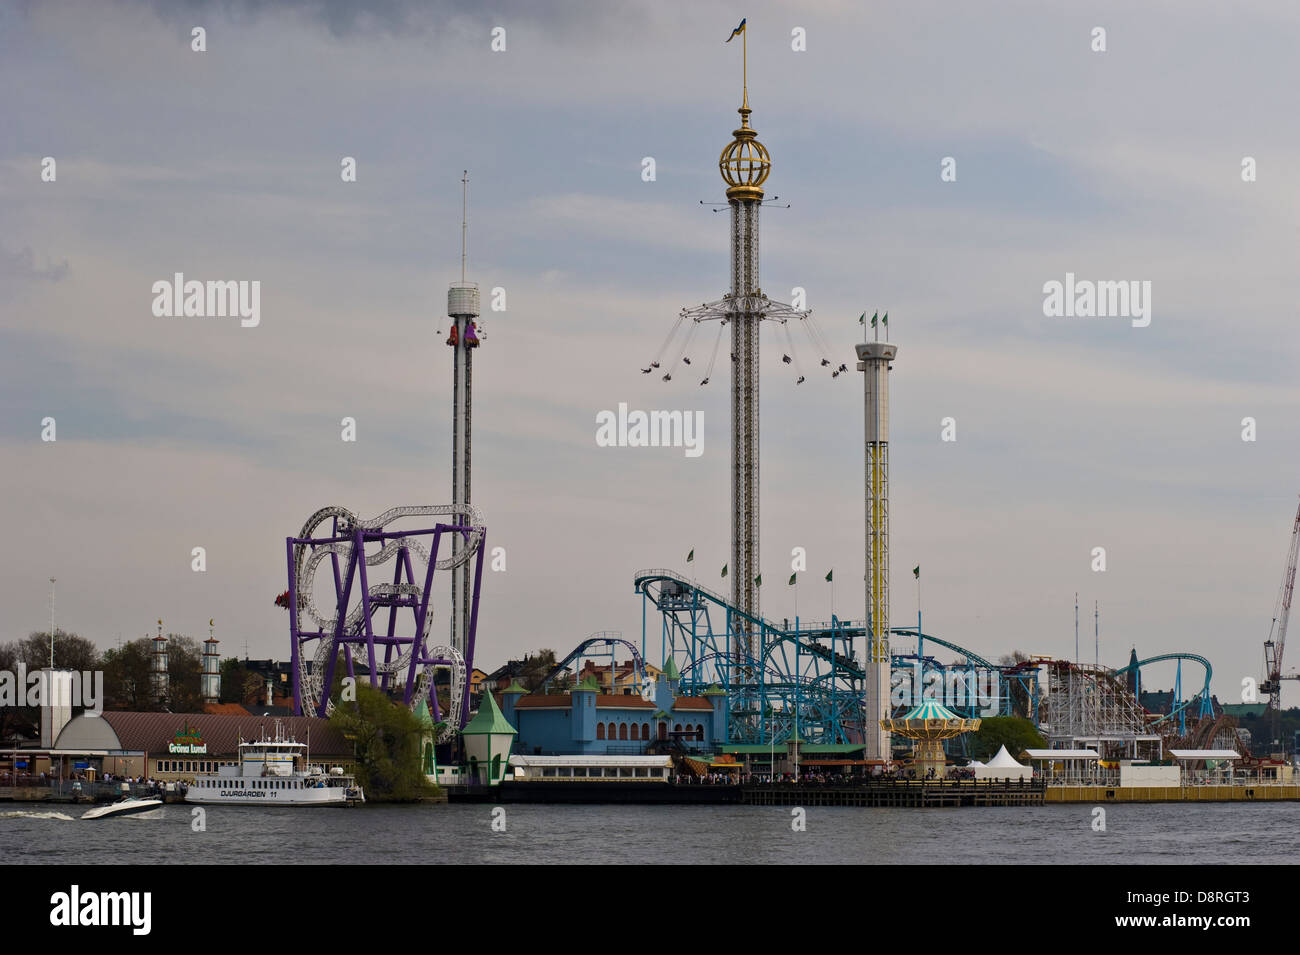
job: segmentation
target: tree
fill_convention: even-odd
[[[973,758],[984,761],[994,756],[1003,745],[1013,757],[1020,759],[1025,750],[1031,748],[1045,748],[1046,743],[1031,721],[1020,717],[984,717],[971,742],[971,751]]]
[[[1033,703],[1030,692],[1025,682],[1019,679],[1012,678],[1009,682],[1008,691],[1011,710],[1014,715],[1025,717],[1031,717]],[[1006,667],[1030,661],[1030,656],[1022,651],[1016,650],[999,658],[999,664]]]
[[[179,713],[202,712],[203,707],[201,686],[202,652],[198,642],[193,638],[179,634],[168,634],[167,650],[168,654],[168,711]]]
[[[39,731],[38,721],[39,717],[38,711],[33,707],[0,706],[0,741],[15,737],[35,737]],[[16,678],[20,658],[18,642],[0,644],[0,670],[15,674]]]
[[[101,664],[105,675],[105,707],[114,710],[153,711],[158,710],[158,703],[152,693],[152,645],[149,638],[140,638],[104,652]]]
[[[522,686],[530,693],[534,692],[540,688],[544,678],[555,666],[557,662],[555,651],[551,649],[542,649],[532,656],[525,656],[518,679]]]
[[[220,662],[221,686],[219,701],[223,703],[234,703],[243,704],[248,702],[246,691],[247,678],[251,675],[239,659],[233,657],[224,659]]]
[[[93,642],[76,634],[56,628],[54,643],[54,661],[56,669],[69,669],[83,671],[93,671],[99,668],[101,653]],[[29,672],[38,669],[48,667],[50,662],[50,637],[48,631],[31,633],[28,637],[17,643],[17,653]]]
[[[354,743],[358,764],[357,777],[369,800],[394,802],[413,801],[437,791],[437,787],[428,782],[423,772],[421,746],[426,729],[410,708],[392,701],[378,689],[358,683],[356,703],[337,704],[329,719]]]

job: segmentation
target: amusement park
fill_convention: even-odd
[[[640,604],[640,633],[604,630],[580,636],[531,673],[479,624],[492,502],[473,497],[473,361],[490,357],[477,284],[468,278],[469,172],[462,173],[461,278],[451,283],[435,341],[450,348],[451,502],[395,505],[370,516],[338,504],[291,516],[270,539],[284,563],[275,603],[287,612],[286,718],[292,733],[316,733],[316,753],[338,766],[303,778],[349,778],[348,734],[328,721],[357,709],[358,687],[377,692],[413,718],[423,776],[455,799],[781,802],[809,783],[848,805],[1023,805],[1054,801],[1300,799],[1280,721],[1283,682],[1300,678],[1282,662],[1300,544],[1300,510],[1296,515],[1271,630],[1264,642],[1263,677],[1241,703],[1222,704],[1212,694],[1213,664],[1202,654],[1165,650],[1102,663],[1099,607],[1093,606],[1094,651],[1081,648],[1078,594],[1074,606],[1075,652],[1070,659],[1007,647],[1002,653],[974,649],[961,633],[927,632],[918,606],[914,625],[892,609],[890,382],[899,367],[900,346],[890,340],[889,311],[863,309],[854,365],[830,343],[805,302],[770,299],[760,280],[760,221],[774,159],[751,125],[745,21],[733,32],[743,57],[739,120],[716,159],[728,218],[729,276],[721,298],[681,309],[660,349],[645,364],[629,362],[627,373],[707,387],[729,362],[729,535],[724,592],[699,582],[689,547],[683,567],[627,568],[627,601]],[[862,616],[769,619],[761,602],[760,355],[801,386],[862,374],[862,522],[841,522],[861,543]],[[249,712],[221,713],[216,641],[211,635],[203,655],[203,715],[179,728],[134,713],[110,714],[106,728],[52,707],[42,731],[43,756],[7,753],[8,773],[56,763],[213,788],[211,774],[251,745]],[[167,651],[159,620],[151,673],[153,699],[167,697]],[[259,754],[307,743],[263,738]],[[268,678],[264,716],[278,702]],[[839,507],[855,514],[857,491]]]
[[[854,348],[863,383],[864,619],[768,620],[760,608],[760,331],[773,328],[782,365],[803,385],[811,374],[849,374],[806,308],[770,300],[759,280],[760,217],[773,160],[751,123],[745,51],[738,126],[717,159],[729,214],[730,286],[719,300],[682,309],[663,346],[640,371],[669,383],[695,370],[708,386],[727,338],[731,373],[729,592],[713,590],[688,573],[664,567],[634,571],[628,582],[641,607],[641,633],[599,632],[579,641],[526,688],[514,661],[488,674],[475,661],[498,650],[477,634],[487,526],[471,495],[472,363],[484,340],[477,286],[465,277],[469,173],[462,179],[462,271],[447,295],[452,366],[452,501],[450,505],[395,507],[369,520],[341,507],[320,508],[285,545],[294,712],[325,718],[337,704],[340,680],[367,682],[427,717],[435,729],[437,779],[453,789],[553,780],[646,779],[651,769],[619,760],[659,759],[672,778],[776,781],[820,777],[933,781],[970,778],[1038,785],[1116,786],[1170,800],[1193,783],[1218,785],[1221,799],[1269,782],[1296,799],[1278,733],[1254,740],[1211,694],[1212,663],[1199,653],[1162,652],[1110,666],[1081,659],[1076,595],[1074,659],[1014,652],[994,660],[962,644],[960,635],[925,633],[919,608],[915,625],[898,626],[890,605],[890,381],[900,349],[889,341],[889,313],[860,316],[864,340]],[[1281,663],[1296,563],[1297,523],[1259,691],[1274,719],[1280,706]],[[1013,720],[1030,734],[1010,751],[977,752],[977,733]],[[449,638],[439,643],[430,595],[437,570],[452,576]],[[718,323],[707,357],[692,351],[701,324]],[[801,360],[795,338],[811,343],[812,360]],[[1173,681],[1171,691],[1147,691],[1151,680]]]

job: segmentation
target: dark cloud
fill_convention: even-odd
[[[544,24],[548,27],[561,30],[580,26],[598,32],[617,23],[627,24],[629,17],[638,18],[637,6],[625,0],[612,0],[595,4],[573,0],[566,2],[538,3],[531,0],[494,0],[490,4],[472,0],[435,0],[431,2],[416,0],[370,0],[361,4],[350,0],[171,0],[128,0],[147,3],[161,19],[170,22],[218,13],[239,21],[291,10],[323,26],[335,37],[378,34],[417,35],[438,31],[451,21],[468,21],[486,24],[504,24],[510,21]]]

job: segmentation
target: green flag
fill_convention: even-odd
[[[725,563],[721,572],[721,577],[726,577],[728,573],[728,567]]]
[[[919,573],[920,569],[918,564],[913,571],[915,578],[919,579]]]
[[[885,313],[882,320],[882,325],[887,327],[888,321],[888,313]]]
[[[827,573],[825,577],[825,581],[832,582],[833,578],[833,570]]]
[[[879,312],[873,313],[873,317],[870,324],[872,328],[877,327]]]
[[[686,557],[687,562],[692,562],[694,558],[694,553],[693,548],[688,554],[687,559]]]
[[[788,585],[795,585],[797,573],[792,573],[789,578]]]
[[[756,587],[761,587],[762,579],[761,574],[755,577],[754,582]]]
[[[860,315],[859,322],[859,324],[863,324],[865,321],[865,312]]]

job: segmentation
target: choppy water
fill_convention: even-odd
[[[207,807],[205,832],[191,831],[191,807],[176,804],[143,816],[80,822],[81,808],[9,804],[0,809],[0,857],[9,863],[254,864],[261,862],[334,863],[357,862],[450,863],[1008,863],[1291,863],[1300,853],[1288,840],[1269,841],[1262,834],[1295,831],[1300,824],[1300,804],[1167,804],[1106,806],[1106,832],[1093,831],[1092,805],[1025,808],[905,809],[807,808],[806,831],[792,831],[790,807],[697,806],[505,806],[506,832],[494,832],[491,805],[370,806],[356,809]]]

